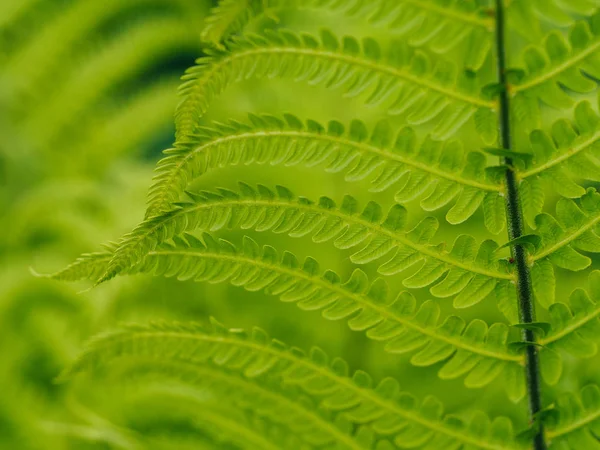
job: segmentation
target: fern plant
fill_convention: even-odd
[[[600,180],[598,149],[600,122],[595,99],[600,71],[600,4],[595,0],[562,1],[328,0],[221,0],[201,33],[207,44],[203,56],[185,73],[175,116],[176,142],[158,163],[143,222],[100,252],[84,254],[68,267],[49,276],[59,280],[88,280],[98,285],[120,275],[149,274],[199,282],[222,283],[278,297],[304,311],[320,311],[325,320],[346,320],[350,329],[383,344],[383,351],[437,376],[441,392],[456,378],[468,389],[488,389],[501,384],[512,420],[497,414],[499,407],[465,402],[446,409],[432,394],[418,399],[416,386],[401,389],[393,372],[375,383],[369,374],[315,347],[307,353],[269,337],[257,327],[247,334],[218,324],[162,323],[128,325],[98,336],[61,376],[64,381],[83,371],[141,386],[131,405],[191,403],[184,411],[201,437],[224,448],[475,449],[600,449],[600,391],[597,374],[578,370],[597,354],[600,275],[594,264],[599,248],[600,195],[593,184]],[[311,119],[289,111],[254,111],[246,116],[207,121],[217,101],[235,87],[243,93],[249,80],[291,81],[291,102],[299,85],[309,85],[320,95],[340,96],[355,106],[350,121],[318,116],[319,98],[311,99],[318,110]],[[296,169],[307,176],[295,189],[285,185],[285,176],[273,187],[242,181],[235,187],[201,186],[210,173],[239,167],[276,167],[279,175]],[[334,246],[345,261],[336,271],[308,256],[302,261],[289,250],[275,249],[276,242],[292,243],[295,238],[305,245]],[[314,23],[344,16],[350,25],[364,21],[377,37],[355,37],[344,31],[312,30]],[[337,189],[309,185],[332,176]],[[272,232],[273,246],[256,243]],[[335,193],[340,184],[357,195]],[[310,324],[314,314],[295,319]]]

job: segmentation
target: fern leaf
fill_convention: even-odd
[[[321,310],[324,317],[330,320],[346,319],[350,328],[356,331],[365,331],[369,338],[386,343],[385,350],[390,353],[415,353],[410,361],[416,366],[426,366],[445,361],[439,373],[442,378],[447,379],[466,375],[465,383],[470,387],[480,387],[486,385],[499,375],[505,373],[505,386],[513,400],[523,396],[523,385],[519,376],[521,357],[506,351],[507,327],[498,323],[489,328],[484,322],[476,320],[468,324],[455,315],[440,322],[440,309],[436,302],[429,301],[418,307],[415,299],[409,292],[402,292],[394,299],[390,298],[386,282],[379,278],[370,284],[365,273],[358,269],[342,284],[339,276],[331,270],[321,274],[318,263],[309,257],[301,265],[293,254],[285,252],[280,260],[274,247],[266,246],[261,249],[251,238],[245,237],[242,252],[225,240],[216,241],[206,233],[203,242],[190,235],[186,240],[177,239],[175,246],[166,245],[149,253],[142,263],[129,270],[129,274],[150,273],[156,276],[176,277],[180,279],[217,283],[227,282],[251,291],[264,290],[269,294],[279,296],[283,302],[295,302],[301,310]]]
[[[526,180],[526,186],[523,192],[524,214],[530,225],[536,227],[533,219],[537,214],[541,213],[544,201],[543,189],[539,186],[539,182],[546,182],[552,187],[553,191],[567,198],[581,197],[586,192],[578,180],[600,181],[600,161],[596,155],[600,140],[600,119],[588,101],[582,101],[575,107],[575,120],[573,124],[565,120],[559,120],[553,124],[551,136],[540,130],[533,131],[530,136],[533,158],[525,167],[518,172],[518,177],[522,180]]]
[[[233,39],[227,43],[225,51],[212,51],[208,57],[197,60],[197,65],[187,70],[181,90],[183,98],[176,112],[177,142],[184,143],[197,131],[199,119],[203,116],[212,101],[231,83],[253,77],[288,77],[343,90],[346,96],[368,95],[367,104],[385,103],[390,114],[408,113],[407,123],[414,124],[437,122],[431,134],[436,139],[446,139],[479,111],[489,111],[496,103],[480,98],[478,80],[475,75],[460,74],[457,78],[454,67],[442,62],[432,69],[430,59],[422,52],[414,52],[396,41],[385,55],[376,40],[365,38],[361,44],[353,37],[345,37],[342,42],[328,31],[322,32],[321,41],[310,35],[297,35],[289,31],[280,31]]]
[[[266,2],[263,0],[219,0],[218,5],[211,9],[211,14],[206,18],[203,30],[201,36],[204,41],[211,43],[218,48],[223,48],[221,42],[225,37],[229,37],[243,29],[245,25],[251,18],[257,14],[257,10]]]
[[[600,220],[600,195],[594,188],[588,188],[586,194],[581,197],[578,203],[572,200],[563,198],[559,199],[556,206],[556,218],[544,212],[536,217],[536,231],[541,239],[541,247],[529,258],[533,263],[532,274],[534,291],[541,304],[547,306],[554,303],[553,289],[544,288],[543,284],[547,282],[554,286],[554,278],[553,265],[567,270],[578,271],[587,268],[591,263],[591,259],[579,251],[600,253],[600,238],[596,232],[597,224]]]
[[[51,274],[40,274],[34,273],[35,275],[56,280],[72,282],[82,280],[92,280],[96,279],[104,274],[114,254],[114,248],[110,248],[105,251],[90,253],[84,253],[71,264],[59,271]]]
[[[545,22],[557,28],[572,26],[578,18],[592,16],[597,10],[598,4],[596,0],[580,0],[569,2],[565,2],[561,0],[508,0],[506,3],[508,20],[506,24],[530,42],[538,42],[543,40],[544,36],[542,29],[547,29]]]
[[[252,17],[262,14],[272,16],[280,9],[305,9],[319,11],[338,12],[348,17],[356,17],[365,18],[372,25],[385,28],[397,35],[409,36],[408,43],[413,46],[427,45],[434,52],[443,54],[462,44],[465,49],[465,66],[472,70],[480,69],[491,47],[490,33],[493,28],[493,21],[484,15],[483,7],[474,2],[465,2],[458,4],[441,4],[435,1],[406,0],[402,2],[391,2],[387,0],[346,0],[340,1],[300,0],[222,0],[207,20],[207,29],[205,39],[217,45],[235,32],[240,31]]]
[[[596,79],[600,78],[600,59],[597,52],[600,47],[600,13],[597,13],[587,21],[579,21],[570,29],[567,41],[559,30],[554,30],[547,35],[544,41],[544,48],[532,47],[525,50],[523,57],[526,68],[526,74],[511,87],[516,103],[529,102],[532,114],[523,125],[530,130],[537,127],[540,112],[537,103],[537,98],[552,107],[562,109],[572,106],[572,100],[563,87],[572,92],[583,93],[594,91],[598,84],[587,76]],[[530,101],[536,99],[535,104]]]
[[[234,121],[201,130],[190,142],[165,152],[168,156],[159,162],[149,196],[147,218],[171,208],[171,203],[179,200],[184,189],[193,180],[213,168],[250,163],[292,166],[302,164],[309,167],[320,165],[328,172],[345,172],[348,181],[372,180],[371,191],[380,192],[398,183],[402,187],[395,196],[398,202],[408,201],[415,197],[424,197],[420,205],[429,212],[454,201],[454,206],[446,216],[453,224],[465,220],[482,204],[489,231],[499,233],[504,227],[504,208],[500,192],[502,188],[492,173],[486,173],[484,155],[478,152],[465,152],[458,142],[439,143],[428,138],[418,148],[415,132],[407,127],[395,133],[388,121],[381,121],[370,133],[363,122],[356,120],[347,127],[333,120],[326,127],[310,119],[304,123],[294,116],[287,114],[283,120],[270,116],[250,115],[251,124],[244,124]]]
[[[400,393],[397,382],[390,378],[383,379],[375,388],[370,375],[358,370],[350,377],[347,364],[337,357],[332,362],[322,350],[315,348],[307,355],[295,348],[289,348],[278,341],[270,340],[262,330],[256,329],[249,335],[237,330],[227,330],[217,324],[211,332],[193,324],[156,324],[148,326],[137,326],[105,335],[93,341],[87,351],[76,360],[66,375],[97,368],[120,358],[149,357],[159,362],[179,361],[192,363],[203,374],[208,367],[241,373],[258,384],[266,374],[288,384],[297,386],[326,409],[340,413],[349,420],[359,424],[368,423],[377,434],[392,435],[396,445],[405,448],[450,448],[466,445],[484,449],[501,449],[516,448],[512,435],[512,425],[506,418],[497,418],[492,422],[484,415],[476,415],[474,421],[486,424],[477,430],[487,430],[480,434],[457,418],[443,415],[442,405],[432,397],[428,397],[420,406],[410,394]]]
[[[384,258],[378,269],[383,275],[393,275],[420,264],[419,270],[403,282],[408,288],[419,288],[433,285],[430,292],[437,297],[455,297],[455,306],[464,308],[477,303],[489,295],[497,297],[499,303],[506,304],[507,286],[513,278],[506,265],[494,255],[498,245],[490,240],[484,241],[478,248],[474,239],[466,235],[459,236],[449,252],[430,243],[437,229],[437,221],[429,216],[411,229],[406,228],[406,209],[400,205],[392,206],[386,217],[378,203],[370,202],[359,215],[356,199],[347,195],[339,208],[328,197],[322,197],[317,205],[304,197],[297,198],[286,188],[278,187],[276,193],[261,185],[256,190],[242,183],[240,187],[241,193],[222,189],[217,192],[204,191],[197,194],[190,194],[195,202],[179,204],[176,209],[144,221],[124,238],[115,252],[106,273],[98,282],[103,282],[141,261],[148,252],[162,242],[185,231],[202,230],[216,230],[228,227],[285,233],[292,237],[311,235],[316,243],[332,241],[338,249],[356,249],[349,259],[359,265]]]
[[[175,277],[179,279],[215,283],[227,282],[251,291],[263,290],[269,294],[279,296],[283,302],[295,302],[300,309],[310,311],[321,310],[324,317],[330,320],[346,319],[351,330],[364,331],[370,339],[385,342],[385,350],[390,353],[415,353],[410,361],[416,366],[426,366],[445,361],[438,374],[446,380],[466,375],[465,384],[470,387],[483,387],[504,373],[505,387],[512,399],[518,400],[524,394],[519,363],[522,358],[506,350],[508,328],[499,322],[489,328],[485,322],[477,320],[467,324],[457,316],[451,316],[442,321],[438,304],[429,300],[418,308],[415,299],[409,292],[402,292],[394,299],[390,297],[387,284],[381,277],[370,283],[364,271],[356,269],[350,278],[342,283],[337,273],[328,270],[321,274],[318,262],[309,257],[301,265],[293,254],[285,251],[281,259],[273,247],[267,245],[261,249],[251,238],[245,237],[241,251],[225,240],[216,241],[205,232],[203,242],[190,235],[183,238],[175,238],[175,245],[165,244],[147,254],[142,262],[123,272],[127,274],[149,273],[158,276]],[[71,266],[53,276],[71,281],[78,275],[89,280],[88,273],[75,263],[77,273]],[[460,282],[460,278],[452,278],[451,284]],[[104,269],[109,263],[104,259]]]
[[[559,416],[548,424],[548,437],[552,444],[552,448],[559,448],[567,450],[590,449],[596,449],[600,448],[598,440],[600,421],[600,388],[594,384],[583,387],[579,394],[566,393],[558,397],[556,404]]]
[[[557,302],[549,307],[551,330],[545,337],[539,339],[541,345],[549,349],[551,354],[544,349],[542,350],[543,356],[542,361],[543,369],[542,373],[547,381],[552,384],[557,382],[562,371],[562,362],[559,352],[567,352],[578,358],[588,358],[597,355],[597,338],[600,331],[600,323],[598,319],[600,315],[600,271],[592,271],[589,277],[589,294],[580,287],[571,293],[569,304]]]

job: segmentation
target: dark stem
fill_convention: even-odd
[[[505,28],[503,0],[496,0],[496,42],[498,81],[502,87],[500,94],[500,106],[499,129],[502,147],[506,149],[512,149],[510,126],[509,94],[507,89],[505,51]],[[535,419],[542,408],[538,349],[533,345],[528,345],[525,351],[525,365],[526,385],[529,403],[530,422],[536,425],[536,433],[533,439],[533,449],[538,450],[547,450],[542,423],[536,423]],[[520,323],[530,323],[535,321],[535,311],[530,272],[527,260],[527,253],[523,245],[513,245],[510,250],[516,266],[517,280],[517,291],[519,306]],[[523,221],[520,204],[518,185],[511,159],[505,157],[504,162],[507,167],[505,178],[506,190],[505,204],[507,213],[508,231],[509,241],[519,237],[523,234]],[[532,330],[522,329],[522,341],[536,342],[536,336]]]

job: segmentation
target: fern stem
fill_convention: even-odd
[[[511,150],[510,108],[506,76],[505,29],[503,0],[496,0],[496,40],[498,81],[502,87],[500,94],[500,107],[499,128],[502,147]],[[538,414],[542,409],[540,367],[538,350],[535,345],[528,345],[525,349],[525,364],[526,386],[528,395],[530,422],[537,427],[533,439],[533,449],[538,450],[547,450],[542,423],[536,420]],[[511,246],[511,253],[516,265],[517,281],[517,290],[519,305],[519,315],[521,323],[531,323],[535,321],[535,312],[530,271],[527,262],[527,251],[521,244]],[[504,163],[507,167],[505,178],[506,188],[506,202],[508,233],[510,241],[523,235],[523,219],[521,211],[517,178],[510,158],[505,158]],[[528,342],[536,342],[536,337],[532,329],[522,329],[522,340]]]

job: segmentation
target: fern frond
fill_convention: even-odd
[[[542,349],[543,356],[542,361],[544,378],[552,384],[557,382],[562,372],[562,361],[559,352],[566,352],[580,358],[589,358],[597,354],[597,345],[600,328],[599,318],[600,314],[600,271],[592,271],[589,276],[589,293],[580,288],[573,291],[568,304],[559,302],[549,306],[551,330],[547,335],[539,339],[540,344],[550,350],[550,354],[546,349]]]
[[[211,128],[203,128],[187,143],[166,151],[167,156],[158,163],[153,185],[150,190],[146,216],[151,217],[171,208],[171,203],[179,200],[184,189],[196,178],[214,168],[240,164],[303,165],[310,167],[321,165],[328,172],[345,172],[348,181],[372,180],[371,191],[380,192],[398,183],[402,186],[394,198],[400,203],[422,197],[421,206],[429,212],[454,201],[454,206],[447,214],[448,222],[455,224],[465,220],[482,205],[487,228],[497,234],[504,228],[505,218],[500,186],[494,169],[485,170],[486,161],[484,155],[478,152],[464,152],[462,145],[455,141],[443,143],[426,138],[419,148],[414,130],[408,126],[394,133],[388,121],[380,121],[371,132],[362,121],[356,120],[347,127],[336,121],[330,121],[326,127],[312,120],[304,122],[287,113],[282,120],[272,116],[249,115],[250,124],[232,121],[222,124],[217,123]]]
[[[538,250],[530,256],[530,260],[533,264],[531,273],[534,291],[541,304],[547,307],[554,302],[554,293],[555,279],[553,266],[574,271],[580,271],[590,266],[591,258],[580,253],[581,251],[596,253],[600,252],[600,237],[597,233],[597,225],[600,220],[600,195],[594,188],[588,188],[586,194],[581,197],[577,203],[573,200],[562,198],[556,203],[556,218],[544,212],[536,217],[536,232],[541,240]]]
[[[379,273],[392,276],[421,263],[419,270],[403,282],[406,287],[419,288],[434,285],[430,292],[439,297],[456,296],[454,303],[456,307],[467,307],[477,303],[489,295],[498,296],[499,302],[504,303],[508,285],[514,278],[507,265],[496,257],[497,244],[490,240],[484,241],[478,248],[474,239],[466,235],[459,236],[449,252],[430,243],[438,227],[435,217],[425,218],[412,229],[407,229],[406,210],[400,205],[393,206],[385,217],[380,205],[371,201],[360,214],[356,200],[350,196],[345,197],[341,207],[337,207],[331,198],[322,197],[317,204],[303,197],[296,198],[288,189],[279,186],[276,193],[261,185],[256,190],[240,182],[240,193],[224,189],[213,192],[190,193],[193,203],[180,203],[172,210],[144,221],[123,238],[110,263],[106,273],[98,282],[103,282],[141,261],[147,253],[161,243],[185,231],[202,230],[213,230],[236,227],[287,234],[292,237],[312,236],[313,241],[320,243],[330,241],[339,249],[358,249],[350,258],[353,263],[364,264],[394,254],[379,265]],[[437,283],[445,275],[445,279]]]
[[[258,11],[267,2],[264,0],[219,0],[217,6],[213,7],[209,16],[207,16],[201,36],[204,41],[211,43],[218,48],[223,48],[221,42],[225,37],[229,37],[243,29],[246,24]]]
[[[207,20],[206,40],[218,46],[233,33],[241,30],[250,19],[261,14],[272,16],[280,9],[304,9],[340,13],[349,17],[364,17],[372,25],[386,28],[397,35],[409,36],[408,43],[413,46],[427,45],[432,51],[443,54],[463,43],[465,49],[465,66],[473,71],[480,68],[491,47],[490,33],[493,28],[493,20],[486,16],[482,6],[474,2],[465,2],[448,4],[430,0],[405,0],[399,3],[387,0],[325,0],[221,0],[218,6]]]
[[[557,418],[552,417],[548,424],[547,434],[553,448],[558,448],[567,450],[594,449],[600,448],[598,437],[600,433],[600,388],[596,385],[592,384],[584,387],[579,394],[566,393],[558,397],[556,404]]]
[[[541,213],[544,201],[544,192],[540,182],[544,181],[550,184],[554,192],[568,198],[581,197],[586,192],[578,180],[600,181],[600,161],[597,157],[597,150],[600,146],[600,118],[587,100],[578,104],[575,109],[575,119],[573,124],[566,120],[559,120],[553,124],[551,136],[541,130],[535,130],[529,135],[532,148],[532,161],[525,163],[525,167],[517,172],[517,176],[521,180],[524,215],[530,226],[535,227],[534,219],[537,214]]]
[[[433,69],[428,55],[418,51],[414,52],[400,42],[394,42],[385,56],[376,40],[365,38],[361,45],[354,37],[344,37],[342,42],[328,31],[322,31],[321,40],[309,35],[298,35],[290,31],[279,31],[233,39],[227,43],[225,51],[212,51],[208,57],[198,59],[196,66],[188,69],[181,87],[182,100],[176,112],[177,142],[184,143],[197,131],[199,121],[213,100],[232,83],[253,77],[288,77],[342,90],[346,96],[369,95],[366,104],[386,103],[386,108],[390,114],[408,113],[407,123],[414,124],[437,122],[431,134],[436,139],[445,139],[475,115],[478,119],[485,118],[486,125],[493,120],[492,109],[496,104],[479,96],[479,79],[473,74],[455,74],[455,68],[449,63],[438,63]]]
[[[526,72],[521,80],[516,80],[514,85],[509,88],[513,94],[514,112],[518,123],[528,129],[539,128],[540,122],[538,99],[550,106],[560,109],[568,108],[573,104],[568,92],[584,93],[594,91],[597,87],[597,83],[593,79],[600,79],[600,59],[597,54],[600,47],[600,13],[597,13],[587,21],[579,21],[570,29],[567,41],[559,30],[554,30],[547,35],[544,41],[544,48],[530,47],[524,51],[523,58],[526,68]]]
[[[410,362],[417,366],[428,366],[445,361],[438,374],[441,378],[450,379],[465,375],[465,384],[470,387],[483,387],[502,374],[510,397],[518,400],[523,394],[523,385],[519,376],[521,357],[508,351],[506,347],[508,328],[499,322],[489,328],[485,322],[476,320],[466,324],[459,316],[451,316],[441,321],[439,304],[430,300],[418,307],[415,299],[409,292],[402,292],[395,299],[390,296],[387,283],[379,277],[371,284],[363,271],[357,268],[343,284],[339,275],[329,270],[322,273],[316,260],[308,258],[301,264],[291,252],[284,252],[281,258],[273,247],[265,245],[262,249],[250,237],[244,237],[242,250],[222,238],[217,241],[205,232],[202,241],[190,235],[175,239],[175,245],[165,244],[147,254],[143,261],[125,272],[130,275],[144,273],[200,282],[220,283],[227,282],[250,291],[264,290],[268,294],[278,296],[283,302],[294,302],[301,310],[314,311],[320,310],[327,320],[346,320],[353,331],[365,331],[368,338],[386,343],[385,350],[391,354],[415,353]],[[72,281],[79,275],[84,279],[90,279],[89,274],[74,263],[76,270],[70,267],[50,277]],[[109,262],[103,259],[104,268]]]
[[[267,294],[279,296],[283,302],[295,302],[300,309],[312,311],[321,310],[324,318],[331,320],[346,320],[353,331],[365,331],[368,338],[386,343],[385,350],[390,353],[414,353],[410,363],[419,366],[428,366],[445,361],[438,375],[446,380],[466,375],[465,384],[470,387],[483,387],[504,373],[505,386],[512,398],[517,399],[523,395],[519,363],[522,358],[506,350],[508,327],[498,323],[489,328],[484,322],[477,320],[467,324],[457,316],[451,316],[440,322],[440,309],[436,302],[428,301],[417,308],[416,299],[408,292],[402,292],[394,299],[390,297],[386,282],[381,277],[370,283],[365,273],[357,268],[344,284],[337,274],[329,270],[321,274],[317,261],[309,257],[301,265],[293,254],[285,252],[280,260],[274,247],[266,246],[261,249],[254,241],[246,236],[241,251],[225,240],[216,241],[206,233],[203,242],[191,236],[176,240],[176,246],[165,245],[149,253],[143,262],[125,273],[132,274],[143,273],[189,280],[217,283],[227,282],[251,291],[264,290]]]
[[[104,274],[109,263],[113,256],[114,251],[102,251],[104,252],[84,253],[73,262],[66,267],[57,272],[49,274],[40,274],[34,272],[35,275],[61,281],[65,281],[70,282],[82,280],[92,280],[96,279]]]
[[[118,358],[149,357],[159,362],[176,361],[192,363],[201,374],[209,367],[237,372],[259,384],[265,375],[275,377],[287,385],[297,386],[326,409],[340,413],[353,423],[369,425],[377,434],[390,435],[398,446],[405,448],[452,448],[466,445],[484,449],[502,449],[515,448],[510,420],[498,418],[491,422],[484,414],[476,414],[469,427],[454,416],[443,416],[442,404],[430,396],[420,406],[410,394],[400,392],[397,382],[390,378],[383,379],[374,389],[371,376],[359,370],[350,377],[347,364],[338,357],[331,362],[322,350],[315,348],[307,355],[295,348],[289,348],[279,341],[269,339],[262,330],[256,329],[249,335],[237,330],[228,330],[218,325],[210,332],[194,324],[155,324],[148,326],[136,326],[105,335],[92,342],[87,351],[76,360],[66,375],[97,368]]]

